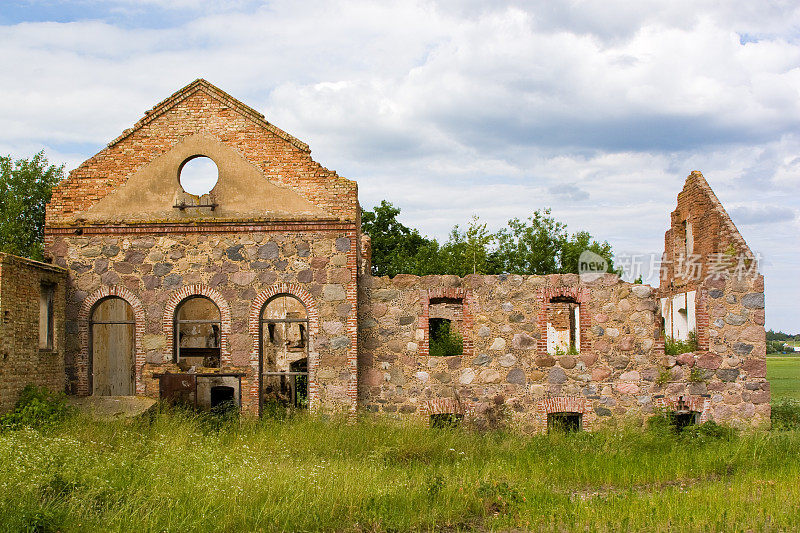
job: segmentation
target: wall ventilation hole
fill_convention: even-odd
[[[217,183],[219,175],[218,167],[211,158],[203,156],[195,156],[185,161],[182,165],[179,172],[179,183],[185,191],[191,194],[199,196],[203,195],[211,191]]]

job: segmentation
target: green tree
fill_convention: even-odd
[[[550,214],[550,210],[546,209],[542,211],[536,210],[525,222],[517,218],[513,218],[508,221],[508,228],[501,229],[497,234],[498,245],[495,255],[503,272],[515,274],[537,274],[542,275],[560,272],[559,264],[562,247],[567,238],[566,225],[555,220]]]
[[[452,230],[448,239],[439,249],[438,256],[433,262],[439,274],[452,274],[463,276],[476,273],[485,274],[493,274],[500,273],[498,265],[491,249],[492,244],[496,241],[496,236],[488,231],[485,223],[481,223],[479,218],[474,214],[463,232],[457,224]]]
[[[45,220],[45,207],[51,196],[53,186],[64,178],[63,166],[50,165],[42,150],[31,158],[12,161],[11,156],[0,156],[0,251],[34,259],[41,260],[43,252],[43,236]]]
[[[604,258],[608,264],[608,272],[614,272],[613,257],[613,251],[611,245],[606,241],[600,242],[593,240],[590,234],[585,231],[580,231],[563,240],[561,246],[559,273],[579,273],[579,257],[583,251],[588,250]]]
[[[418,230],[409,228],[396,219],[401,210],[384,199],[379,206],[375,206],[373,211],[362,211],[362,231],[370,236],[372,248],[372,274],[378,276],[388,276],[393,277],[401,273],[409,273],[420,274],[421,264],[421,258],[434,258],[438,252],[438,245],[434,240],[428,239],[420,235]]]
[[[373,274],[394,276],[401,273],[421,275],[434,274],[452,274],[462,276],[474,273],[489,274],[515,273],[526,274],[577,273],[580,254],[585,250],[589,250],[607,259],[609,271],[613,271],[613,252],[610,243],[595,241],[586,230],[569,235],[565,225],[552,217],[549,209],[538,210],[525,220],[514,218],[508,221],[508,226],[493,234],[474,214],[463,231],[459,225],[453,227],[446,242],[440,245],[436,240],[424,237],[415,229],[409,228],[396,220],[401,210],[385,200],[372,211],[362,211],[362,230],[372,238]]]

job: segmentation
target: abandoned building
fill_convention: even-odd
[[[612,273],[587,280],[576,274],[537,276],[370,276],[369,239],[361,234],[357,184],[315,163],[306,144],[266,121],[264,116],[204,80],[196,80],[146,112],[138,122],[69,174],[55,189],[47,209],[45,244],[49,265],[3,256],[0,291],[4,366],[0,367],[1,409],[9,409],[23,383],[35,382],[76,395],[144,395],[182,400],[209,407],[231,402],[252,415],[285,405],[325,412],[372,412],[429,422],[479,419],[500,403],[520,431],[538,432],[557,425],[586,431],[609,419],[646,417],[659,408],[675,412],[682,424],[706,421],[756,427],[770,424],[770,388],[766,379],[763,282],[753,255],[700,172],[689,174],[666,233],[660,288],[625,282]],[[210,161],[219,174],[209,190],[194,194],[182,187],[182,172],[197,160]],[[691,351],[668,356],[665,345],[667,337],[694,343]]]

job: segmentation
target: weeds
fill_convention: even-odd
[[[578,433],[524,436],[498,431],[479,433],[456,427],[445,431],[408,424],[365,421],[352,425],[336,418],[326,422],[303,413],[280,420],[223,418],[219,421],[166,406],[149,418],[131,422],[97,422],[74,416],[38,429],[23,426],[0,435],[0,531],[395,531],[424,530],[649,531],[792,530],[800,520],[800,508],[785,503],[800,499],[800,431],[738,433],[709,423],[678,432],[663,424],[646,431],[632,427]]]
[[[659,373],[656,378],[655,383],[659,386],[663,386],[673,380],[673,374],[671,369],[667,367],[662,367],[659,369]]]
[[[698,342],[696,334],[694,331],[690,331],[686,341],[682,341],[669,336],[665,336],[665,355],[679,355],[683,353],[688,353],[698,351]]]
[[[700,368],[696,366],[691,368],[691,369],[686,381],[696,383],[702,382],[706,381],[705,372]]]
[[[771,418],[773,430],[800,430],[800,400],[788,399],[784,399],[773,403],[771,410]]]

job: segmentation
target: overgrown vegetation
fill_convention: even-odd
[[[419,275],[438,274],[452,274],[462,276],[475,273],[488,274],[530,274],[577,273],[580,254],[587,249],[607,260],[609,273],[614,271],[612,246],[607,242],[596,241],[586,230],[568,234],[566,225],[553,218],[549,209],[535,211],[525,221],[514,217],[508,221],[507,226],[493,233],[474,215],[464,230],[456,224],[445,243],[421,235],[418,230],[406,226],[397,219],[401,210],[385,200],[371,211],[362,211],[362,230],[370,236],[372,244],[372,274],[392,277],[402,273]]]
[[[39,428],[55,425],[65,419],[72,411],[66,403],[64,393],[53,393],[44,388],[40,388],[29,384],[22,390],[13,410],[0,417],[0,429],[16,429],[24,427]]]
[[[394,531],[427,530],[652,531],[792,530],[800,520],[800,508],[786,503],[800,499],[800,431],[738,433],[708,425],[676,431],[628,427],[570,434],[558,433],[529,437],[500,432],[472,432],[457,428],[442,430],[365,420],[352,426],[339,419],[324,421],[299,414],[282,421],[227,418],[213,423],[213,417],[167,409],[141,421],[99,423],[76,417],[44,429],[23,428],[0,433],[0,531]]]
[[[663,386],[673,380],[673,373],[671,369],[667,367],[660,367],[658,376],[656,378],[655,383],[660,386]]]
[[[771,417],[774,430],[789,430],[800,431],[800,400],[785,398],[772,403]]]
[[[665,336],[665,355],[676,355],[693,352],[698,350],[698,343],[696,334],[694,331],[690,331],[686,341],[679,340],[669,336]]]
[[[452,328],[450,320],[442,320],[440,321],[431,321],[430,325],[429,340],[429,355],[433,357],[441,357],[462,355],[463,350],[463,341],[462,337],[458,331]]]

